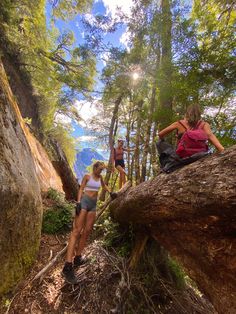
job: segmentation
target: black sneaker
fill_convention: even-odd
[[[80,255],[78,256],[77,254],[74,259],[74,268],[78,267],[82,265],[83,265],[88,262],[88,259],[83,257]]]
[[[65,279],[66,282],[72,284],[76,284],[78,283],[78,279],[75,275],[74,271],[72,267],[72,263],[70,263],[69,267],[66,263],[62,271],[62,274]]]

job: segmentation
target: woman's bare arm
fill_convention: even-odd
[[[158,135],[161,140],[163,138],[174,130],[178,128],[178,122],[175,122],[173,123],[159,132]]]
[[[124,148],[122,149],[126,152],[134,152],[135,150],[135,148]]]
[[[208,137],[208,139],[216,148],[219,152],[221,152],[225,149],[224,148],[221,144],[217,138],[212,132],[210,125],[207,123],[206,122],[203,128],[203,129],[206,133]]]
[[[79,191],[78,190],[77,202],[80,202],[83,192],[87,182],[89,179],[89,175],[84,175],[84,176],[81,183]]]

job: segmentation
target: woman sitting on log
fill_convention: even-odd
[[[189,157],[199,156],[203,155],[208,152],[208,148],[207,141],[210,141],[216,148],[221,153],[224,149],[224,148],[216,137],[212,132],[210,125],[206,122],[201,119],[201,111],[199,105],[195,104],[194,105],[190,105],[187,109],[184,119],[175,122],[170,125],[158,133],[160,140],[164,140],[164,137],[176,129],[177,145],[176,151],[172,148],[173,152],[171,152],[171,145],[167,144],[169,147],[161,145],[161,141],[160,141],[157,146],[159,154],[160,156],[164,149],[169,152],[171,156],[173,161],[175,158],[174,153],[178,159],[183,160],[191,159]],[[169,158],[165,156],[167,162]],[[160,159],[161,162],[161,156]]]

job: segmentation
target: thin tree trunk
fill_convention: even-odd
[[[156,145],[157,139],[156,134],[157,136],[157,124],[155,121],[154,124],[152,134],[151,154],[150,161],[152,168],[153,176],[156,176],[159,171],[158,160]]]
[[[155,106],[156,94],[156,83],[154,83],[152,90],[152,94],[151,101],[150,110],[146,127],[146,133],[144,139],[145,140],[142,158],[142,169],[141,178],[140,182],[144,182],[146,178],[147,170],[147,164],[148,154],[150,151],[150,144],[151,128]]]
[[[135,109],[132,103],[131,98],[129,103],[130,107],[128,120],[127,127],[127,145],[129,149],[130,147],[131,142],[131,138],[130,134],[133,129],[134,119],[134,115]],[[128,169],[128,180],[132,181],[132,173],[133,169],[132,165],[133,159],[133,153],[132,153],[128,151],[127,165]]]
[[[135,145],[134,159],[135,175],[135,182],[137,186],[140,182],[140,177],[141,179],[140,172],[140,148],[139,150],[140,142],[141,124],[142,124],[141,113],[143,102],[143,100],[142,100],[138,102],[138,106],[137,111],[138,109],[137,126],[136,134]]]
[[[160,93],[159,97],[161,110],[160,113],[160,129],[164,128],[172,122],[172,86],[171,82],[172,74],[172,38],[171,34],[172,30],[172,17],[170,5],[170,0],[161,0],[161,17],[162,21],[161,26],[161,48],[160,71],[159,75],[160,79],[159,85],[160,89]]]
[[[113,111],[111,122],[109,130],[109,143],[110,153],[109,158],[108,167],[104,181],[105,184],[107,185],[110,179],[112,167],[112,153],[114,145],[114,137],[116,133],[118,125],[118,112],[119,106],[122,100],[123,95],[120,95],[115,102],[115,105]],[[105,190],[102,190],[99,199],[102,201],[106,200],[105,199],[105,194],[106,194]]]
[[[150,145],[151,130],[152,126],[153,119],[156,103],[157,103],[156,98],[157,80],[157,76],[156,76],[153,83],[152,90],[150,106],[150,111],[148,117],[147,125],[146,128],[145,141],[142,159],[142,167],[141,182],[144,182],[146,178],[147,169],[147,165],[148,153],[151,152]],[[156,67],[155,71],[156,73],[159,71],[160,67],[160,53],[161,55],[160,48],[160,44],[158,40],[158,44],[156,50]]]
[[[133,186],[133,180],[134,166],[134,155],[133,154],[131,160],[130,173],[130,177],[129,179],[131,182]]]
[[[147,179],[148,181],[151,177],[152,163],[151,165],[152,157],[150,153],[148,163],[147,175]]]

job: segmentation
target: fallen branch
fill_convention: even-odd
[[[37,273],[37,274],[32,280],[32,282],[40,278],[42,278],[43,275],[55,264],[59,257],[63,255],[66,251],[67,250],[68,242],[65,247],[55,255],[55,256],[41,271]]]

